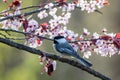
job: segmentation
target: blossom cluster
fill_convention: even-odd
[[[94,32],[94,33],[90,35],[90,34],[91,33],[86,30],[84,30],[83,35],[81,35],[76,43],[76,44],[73,45],[79,45],[77,46],[80,50],[80,51],[84,53],[84,56],[82,57],[89,58],[89,55],[90,57],[92,53],[96,53],[101,55],[102,56],[107,57],[107,56],[111,57],[113,55],[117,53],[119,53],[120,43],[119,45],[120,38],[118,36],[120,35],[118,32],[117,34],[113,33],[108,33],[106,29],[104,28],[100,33]],[[89,35],[91,36],[90,39],[85,39],[85,36],[88,36]]]
[[[32,47],[36,48],[36,47],[41,45],[43,40],[43,39],[37,36],[41,36],[43,37],[48,36],[49,38],[53,38],[56,36],[64,36],[68,41],[72,41],[73,42],[77,40],[79,42],[73,43],[71,44],[76,51],[79,49],[80,51],[84,53],[84,57],[88,59],[91,54],[91,52],[93,52],[99,53],[103,56],[112,55],[118,52],[118,49],[117,49],[115,44],[107,44],[111,42],[112,43],[114,42],[113,40],[115,36],[115,34],[111,36],[110,34],[109,36],[111,41],[109,39],[107,40],[100,36],[103,36],[99,34],[95,32],[95,34],[94,32],[91,38],[90,36],[91,40],[85,40],[84,36],[86,36],[90,35],[90,31],[89,33],[88,30],[84,28],[83,34],[79,37],[77,33],[73,32],[72,30],[68,30],[67,27],[66,27],[69,22],[69,20],[71,17],[71,10],[72,12],[75,8],[75,6],[80,7],[82,11],[83,10],[87,10],[88,12],[92,12],[97,9],[95,8],[96,6],[99,8],[100,8],[108,4],[108,1],[106,0],[89,0],[91,1],[83,0],[75,0],[74,2],[66,4],[67,3],[66,0],[57,0],[57,3],[62,6],[58,6],[62,9],[62,11],[61,15],[57,15],[57,7],[52,7],[56,4],[52,3],[49,3],[42,7],[43,8],[49,9],[49,11],[44,10],[39,12],[38,14],[38,18],[43,19],[47,17],[48,16],[52,16],[52,18],[47,22],[40,23],[37,21],[33,19],[28,19],[23,15],[16,17],[18,18],[13,18],[9,20],[6,20],[2,22],[3,26],[3,28],[7,29],[9,28],[17,30],[19,30],[19,28],[23,26],[23,31],[30,34],[25,35],[26,42],[25,43]],[[9,16],[13,16],[21,13],[20,8],[21,10],[21,1],[17,0],[13,0],[9,7],[14,10],[13,11],[12,13],[7,12],[3,13],[4,15],[4,17]],[[106,36],[108,36],[107,32],[105,35]],[[103,32],[105,33],[106,31],[104,30]],[[117,46],[119,46],[118,43]]]
[[[56,61],[49,59],[44,56],[39,56],[40,60],[40,64],[43,65],[44,62],[45,64],[45,65],[42,71],[41,72],[42,75],[44,72],[47,72],[48,75],[51,76],[54,70],[55,72],[56,68]]]
[[[93,12],[97,9],[95,8],[101,8],[109,4],[108,1],[109,0],[88,0],[90,1],[84,0],[77,0],[77,4],[76,2],[78,8],[79,6],[81,9],[82,10],[86,10],[88,13]]]
[[[13,0],[13,1],[9,6],[10,10],[12,10],[12,12],[10,13],[6,11],[3,11],[4,13],[3,12],[4,17],[1,17],[0,18],[1,19],[5,17],[18,15],[21,14],[21,10],[20,12],[21,6],[21,1],[17,0]],[[1,23],[3,24],[3,28],[8,29],[10,27],[12,29],[17,30],[21,27],[22,23],[21,25],[21,18],[23,17],[19,16],[17,16],[19,17],[15,19],[13,18],[9,19],[11,20],[5,20],[2,22]],[[7,2],[7,0],[2,0],[5,2]]]
[[[25,17],[22,13],[20,9],[22,8],[20,0],[13,0],[9,7],[11,11],[11,12],[4,11],[3,16],[4,14],[4,17],[0,17],[0,19],[11,16],[19,15],[20,16],[10,18],[10,19],[5,20],[2,22],[3,26],[2,28],[6,29],[21,30],[21,28],[24,33],[28,33],[26,34],[25,35],[25,44],[30,45],[28,46],[33,47],[35,48],[41,45],[44,39],[42,38],[48,36],[51,40],[52,39],[56,36],[63,36],[69,41],[72,46],[76,51],[80,50],[83,54],[84,59],[85,58],[88,58],[94,53],[100,54],[102,56],[111,56],[117,53],[119,53],[120,45],[120,34],[118,33],[116,34],[112,33],[108,33],[106,29],[103,29],[100,33],[100,34],[96,32],[92,34],[85,28],[83,29],[83,33],[80,35],[79,35],[73,31],[68,29],[67,26],[68,22],[69,24],[69,20],[71,17],[71,11],[75,10],[75,8],[80,8],[82,11],[85,10],[89,13],[89,12],[93,12],[98,9],[96,8],[101,8],[109,4],[107,0],[88,0],[90,1],[84,0],[74,0],[73,2],[69,3],[67,3],[67,0],[56,0],[56,3],[47,3],[47,4],[40,7],[40,9],[44,8],[44,10],[42,10],[38,13],[37,17],[41,20],[47,18],[45,17],[51,16],[52,18],[46,22],[39,23],[39,22],[34,19],[30,19]],[[46,63],[45,68],[44,66],[43,72],[47,72],[50,76],[55,69],[56,67],[56,62],[52,60],[44,58],[46,57],[44,56],[43,55],[40,59],[40,63],[41,62],[45,61]],[[60,15],[56,14],[58,13],[58,9],[61,9],[61,14],[59,13]],[[8,1],[6,0],[2,0],[6,3]],[[86,37],[89,37],[89,39],[86,39]],[[59,6],[55,7],[53,7],[57,5]]]

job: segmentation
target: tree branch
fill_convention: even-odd
[[[26,16],[31,15],[35,13],[37,13],[44,10],[48,10],[45,8],[41,8],[43,9],[34,10],[30,12],[27,12],[23,14],[19,14],[12,16],[7,16],[3,18],[0,18],[0,22],[2,22],[2,21],[10,19],[21,16],[22,15]]]
[[[0,18],[0,22],[2,22],[2,21],[14,18],[18,17],[22,15],[24,16],[28,16],[34,14],[34,13],[38,13],[45,10],[49,10],[49,8],[42,8],[28,12],[22,13],[24,14],[19,14],[11,16],[7,16],[2,18]],[[52,8],[59,6],[61,6],[57,3],[55,2],[53,3],[54,5]],[[25,8],[19,9],[21,10],[30,8],[28,7],[27,7]],[[31,6],[30,7],[31,9]],[[38,7],[38,6],[37,5],[37,7]]]
[[[54,40],[46,37],[45,37],[33,34],[33,33],[28,32],[24,32],[15,30],[9,29],[4,29],[0,28],[0,31],[10,32],[14,32],[19,33],[25,35],[32,35],[37,37],[40,38],[52,41]]]
[[[14,15],[12,16],[8,16],[1,18],[0,17],[0,22],[2,22],[2,21],[14,18],[24,15],[24,16],[28,16],[34,14],[34,13],[38,13],[45,10],[49,10],[49,8],[41,8],[36,10],[35,10],[21,14]],[[42,7],[46,5],[47,4],[44,4],[40,6],[30,6],[22,8],[19,10],[23,10],[31,8]],[[59,5],[62,3],[53,2],[54,6],[52,8],[58,7],[62,5]],[[95,12],[102,14],[104,14],[102,12],[96,9]],[[7,10],[5,11],[0,12],[0,14],[6,12],[11,10]],[[81,9],[81,7],[77,7],[76,5],[76,8]]]
[[[27,6],[29,7],[25,7],[18,10],[24,10],[32,8],[37,8],[35,7],[40,8],[42,6]],[[0,14],[2,14],[6,12],[12,11],[12,9],[6,9],[8,10],[1,11]]]
[[[7,33],[9,32],[13,32],[18,33],[25,35],[32,35],[42,39],[47,39],[45,40],[53,41],[53,39],[48,38],[44,36],[45,37],[37,35],[36,35],[32,33],[28,32],[24,32],[11,29],[6,29],[0,28],[0,31],[4,31],[9,35],[11,35]],[[105,40],[101,38],[97,38],[95,39],[86,39],[73,41],[69,41],[69,43],[74,43],[87,41],[91,41],[100,40]],[[10,38],[8,39],[17,40],[24,40],[26,38],[19,38],[13,39],[15,38]],[[109,42],[108,42],[107,44],[114,44]],[[4,38],[9,38],[5,36],[4,36]],[[3,34],[0,34],[1,35],[3,36]]]
[[[37,49],[26,46],[25,45],[14,42],[8,39],[0,38],[0,42],[12,47],[22,50],[29,52],[33,54],[39,55],[43,55],[43,54],[47,57],[51,59],[56,60],[61,62],[66,63],[73,66],[83,70],[91,74],[91,75],[95,75],[94,76],[99,78],[103,80],[111,80],[111,79],[100,73],[90,68],[85,66],[78,62],[74,60],[66,59],[68,58],[63,58],[59,56],[45,52],[41,51],[42,50],[37,50]]]

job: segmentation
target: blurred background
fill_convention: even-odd
[[[39,59],[37,55],[30,54],[27,52],[10,47],[1,43],[0,44],[0,80],[101,80],[91,75],[86,72],[76,68],[67,64],[62,63],[57,61],[57,69],[58,70],[54,71],[53,76],[48,76],[46,73],[42,75],[40,74],[42,70],[43,66],[39,64]],[[68,29],[70,29],[76,32],[77,33],[81,34],[83,28],[87,28],[91,33],[96,32],[100,32],[103,28],[107,28],[108,32],[112,32],[115,33],[120,32],[120,27],[119,29],[120,23],[120,13],[119,6],[120,0],[109,0],[110,5],[99,10],[104,14],[102,16],[101,14],[94,12],[95,13],[90,13],[88,14],[87,12],[78,10],[78,9],[73,12],[72,17],[70,20],[70,22],[68,25]],[[93,63],[93,67],[92,68],[99,72],[104,74],[109,77],[113,80],[120,80],[120,55],[114,55],[111,57],[101,57],[101,56],[94,53],[93,53],[91,57],[88,59]],[[52,47],[52,43],[48,41],[44,41],[44,44],[40,47],[37,48],[39,49],[48,52],[54,53],[57,54],[53,49]],[[40,5],[38,4],[43,3],[47,0],[22,0],[22,6],[24,7],[32,5]],[[1,11],[8,8],[7,7],[8,5],[3,4],[2,0],[0,0],[0,11]],[[34,19],[35,19],[39,20],[36,15],[36,14],[33,15]],[[10,2],[13,0],[7,0]],[[53,1],[55,0],[50,0]]]

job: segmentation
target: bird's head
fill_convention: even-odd
[[[54,38],[54,42],[55,44],[64,43],[66,42],[66,38],[65,40],[64,36],[55,36]]]

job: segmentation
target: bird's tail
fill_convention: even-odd
[[[92,65],[90,62],[84,59],[78,55],[76,58],[79,59],[80,62],[84,65],[88,67],[91,67]]]

